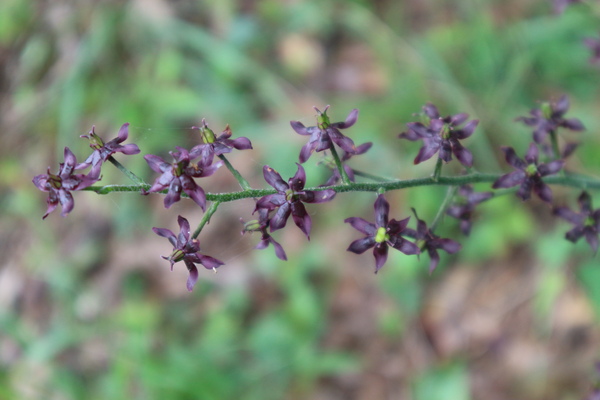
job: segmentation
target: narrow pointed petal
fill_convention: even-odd
[[[140,151],[139,147],[135,144],[128,144],[121,146],[119,149],[120,152],[126,155],[132,155],[140,153]]]
[[[315,150],[317,142],[309,142],[303,146],[301,150],[299,155],[299,159],[300,163],[303,163],[307,161]]]
[[[310,234],[312,222],[310,217],[306,211],[304,205],[300,202],[295,202],[291,204],[292,213],[292,217],[295,223],[302,231],[307,237],[310,241]]]
[[[205,269],[215,269],[225,264],[223,262],[217,259],[207,255],[203,255],[199,253],[195,253],[197,254],[201,264],[203,265]]]
[[[344,129],[348,128],[352,126],[356,123],[358,116],[359,110],[357,109],[353,109],[349,114],[344,122],[338,122],[331,125],[335,126],[335,127],[340,129]]]
[[[562,169],[564,165],[564,161],[562,160],[556,160],[546,164],[540,164],[537,168],[541,176],[544,176],[554,174],[558,172]]]
[[[162,237],[164,237],[168,239],[171,244],[175,247],[177,244],[177,238],[174,233],[170,230],[165,228],[158,228],[154,227],[152,228],[153,232]]]
[[[130,124],[128,123],[124,123],[120,128],[118,134],[118,143],[120,143],[124,141],[128,138],[128,129]]]
[[[454,126],[456,126],[460,125],[466,121],[469,117],[469,114],[465,113],[461,113],[451,116],[450,120],[450,124]]]
[[[583,225],[585,218],[586,217],[573,211],[566,207],[558,207],[553,210],[553,214],[570,222],[576,225]]]
[[[592,207],[591,196],[586,191],[582,191],[582,192],[578,198],[578,203],[582,212],[587,213],[591,213],[592,211]]]
[[[594,254],[596,254],[598,249],[599,242],[598,238],[597,233],[594,233],[589,230],[586,229],[584,233],[585,239],[592,249]]]
[[[312,133],[307,130],[307,129],[301,122],[297,121],[290,121],[290,124],[291,126],[298,134],[303,135],[311,135]]]
[[[472,167],[473,163],[473,156],[471,152],[467,149],[462,146],[458,141],[455,141],[452,146],[452,150],[454,154],[460,163],[466,167]]]
[[[294,176],[290,179],[287,186],[296,192],[298,192],[303,191],[306,180],[306,174],[304,169],[300,164],[296,163],[297,165],[297,171]]]
[[[386,244],[382,243],[375,246],[373,252],[375,259],[375,272],[376,274],[383,265],[384,265],[387,260],[388,256],[388,247]]]
[[[561,126],[570,130],[577,131],[581,131],[585,130],[585,126],[583,124],[579,119],[574,118],[572,119],[566,119],[560,124]]]
[[[354,241],[351,243],[347,250],[356,254],[361,254],[363,253],[370,248],[371,248],[375,245],[375,241],[373,237],[372,236],[368,236]]]
[[[170,164],[165,162],[163,159],[155,155],[154,155],[149,154],[144,156],[144,158],[150,167],[150,168],[156,172],[160,173],[164,172],[167,168],[170,168]]]
[[[197,204],[201,207],[204,212],[206,208],[206,196],[203,188],[199,186],[194,183],[193,185],[184,185],[183,188],[184,192]]]
[[[388,224],[389,204],[385,198],[381,193],[377,198],[374,204],[375,218],[377,227],[386,227]]]
[[[531,143],[525,156],[525,161],[529,164],[537,164],[538,160],[539,152],[538,148],[535,143]]]
[[[548,203],[552,203],[552,192],[549,186],[544,183],[540,181],[533,185],[533,191],[537,194],[539,198]]]
[[[189,272],[188,278],[186,284],[186,286],[187,290],[191,292],[197,282],[198,278],[198,270],[196,266],[191,262],[187,260],[184,260],[184,261]]]
[[[434,249],[428,249],[428,253],[430,258],[429,271],[428,271],[430,275],[433,273],[439,263],[440,258],[438,252]]]
[[[289,189],[288,185],[281,177],[279,173],[267,165],[263,166],[263,174],[266,182],[280,192],[284,192]]]
[[[288,218],[291,213],[291,209],[290,204],[286,202],[281,206],[279,208],[275,214],[270,221],[270,231],[273,232],[284,227],[285,227]]]
[[[321,203],[331,201],[335,197],[336,193],[333,189],[326,189],[328,190],[316,191],[305,191],[303,195],[300,195],[300,200],[305,203]]]
[[[190,231],[190,225],[187,219],[181,216],[178,216],[178,224],[180,228],[180,236],[181,234],[183,240],[181,242],[182,245],[188,242],[189,241]]]
[[[439,248],[444,250],[445,251],[450,254],[453,254],[457,252],[462,248],[461,244],[451,239],[435,239],[429,242],[436,248]]]
[[[513,167],[517,169],[522,170],[526,168],[527,167],[527,163],[526,163],[521,159],[517,156],[513,148],[511,147],[502,147],[501,149],[505,154],[505,158],[507,163]]]
[[[420,254],[420,250],[418,246],[414,243],[402,238],[396,238],[396,239],[392,245],[394,248],[398,250],[407,255],[411,255]]]
[[[377,228],[375,225],[359,217],[351,217],[344,220],[345,223],[348,223],[354,228],[366,235],[372,236],[376,234]]]
[[[492,186],[494,189],[503,188],[508,188],[513,187],[523,182],[524,179],[526,179],[526,175],[522,170],[518,170],[509,173],[500,177]]]
[[[276,256],[280,259],[284,261],[287,261],[287,257],[285,252],[281,244],[276,241],[270,235],[269,237],[269,241],[273,244],[275,251]]]
[[[440,143],[435,142],[431,141],[425,144],[420,150],[413,162],[415,165],[425,161],[431,158],[440,148]]]
[[[239,150],[252,149],[252,145],[249,139],[245,137],[240,137],[232,140],[232,145],[235,149]]]
[[[440,115],[438,110],[436,106],[430,103],[427,103],[423,108],[424,113],[431,119],[436,119],[440,117]]]
[[[467,138],[471,136],[477,126],[478,126],[479,120],[472,120],[467,123],[462,129],[460,129],[453,131],[453,136],[458,139],[462,140]]]

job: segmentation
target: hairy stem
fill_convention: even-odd
[[[219,201],[215,201],[211,203],[211,204],[204,214],[198,226],[194,232],[192,236],[193,239],[196,239],[199,235],[204,226],[209,222],[212,216],[216,211],[221,202]]]
[[[440,176],[436,181],[432,177],[371,183],[353,183],[323,187],[306,188],[305,190],[320,191],[327,189],[333,189],[336,193],[355,192],[372,192],[398,190],[414,187],[435,186],[458,186],[484,182],[493,183],[503,174],[472,173],[467,175],[455,176]],[[546,184],[566,186],[578,188],[583,190],[600,189],[600,179],[580,175],[570,174],[566,176],[546,176],[543,180]],[[276,189],[250,189],[239,192],[221,193],[207,193],[206,197],[208,201],[228,202],[248,198],[255,198],[276,193]],[[114,192],[138,192],[149,189],[150,185],[143,184],[141,185],[119,185],[91,186],[82,190],[95,192],[99,194],[106,194]],[[167,193],[166,189],[160,193]]]
[[[351,182],[344,168],[343,167],[342,163],[333,144],[332,143],[330,150],[335,162],[337,168],[341,178],[343,184],[345,185],[349,185],[352,183]]]
[[[218,156],[224,163],[228,169],[234,176],[240,185],[243,190],[251,190],[251,186],[250,185],[245,178],[242,177],[240,173],[236,170],[223,154],[218,155]]]

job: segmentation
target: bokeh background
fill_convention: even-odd
[[[439,269],[429,277],[427,259],[393,254],[378,275],[374,275],[372,254],[354,255],[344,249],[360,234],[341,221],[351,215],[371,219],[374,194],[340,194],[333,203],[309,207],[314,227],[309,243],[293,224],[274,235],[286,250],[290,261],[281,262],[270,249],[255,252],[258,235],[241,235],[239,218],[250,219],[253,200],[223,204],[200,236],[203,251],[226,262],[217,274],[203,272],[193,294],[185,291],[186,269],[177,264],[173,273],[160,257],[172,251],[167,241],[151,233],[153,225],[177,230],[177,214],[198,224],[202,213],[187,199],[165,211],[161,195],[75,193],[75,210],[65,219],[56,211],[44,221],[45,195],[32,186],[31,177],[57,168],[66,145],[83,161],[90,151],[86,140],[77,138],[93,126],[103,138],[114,138],[121,124],[130,122],[130,141],[138,144],[143,154],[118,159],[149,182],[156,178],[141,156],[150,153],[167,157],[174,146],[191,146],[199,141],[191,128],[205,118],[217,133],[229,122],[235,136],[250,137],[255,150],[234,153],[228,158],[256,188],[265,187],[261,167],[268,163],[286,178],[295,173],[297,156],[306,139],[290,130],[290,119],[314,125],[314,107],[330,104],[332,121],[343,120],[352,108],[360,108],[359,122],[346,133],[358,144],[372,140],[373,149],[352,161],[354,168],[397,179],[429,176],[435,161],[412,166],[419,144],[396,139],[427,101],[435,103],[444,115],[465,112],[482,121],[466,145],[474,152],[476,169],[486,172],[509,171],[497,146],[513,145],[521,155],[530,141],[530,129],[513,121],[544,100],[570,95],[572,117],[581,118],[588,130],[565,138],[583,143],[567,168],[599,176],[600,71],[592,66],[581,38],[598,35],[600,16],[596,1],[573,5],[562,15],[554,15],[548,0],[345,0],[136,0],[2,0],[0,6],[0,314],[0,399],[415,399],[582,399],[597,381],[594,363],[599,360],[600,264],[584,241],[575,245],[562,239],[569,225],[551,218],[550,208],[536,198],[526,204],[509,195],[482,204],[470,238],[460,235],[455,219],[445,218],[438,233],[462,241],[464,250],[456,256],[443,255]],[[421,218],[432,221],[446,190],[433,187],[390,192],[391,217],[404,218],[416,206]],[[202,183],[209,192],[238,190],[225,168]],[[306,164],[309,185],[320,185],[329,175],[315,154]],[[556,203],[574,205],[579,193],[555,187]],[[127,179],[109,165],[103,168],[104,183],[127,183]],[[461,171],[449,163],[444,173]]]

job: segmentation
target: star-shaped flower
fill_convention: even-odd
[[[241,137],[234,139],[230,139],[232,133],[228,124],[217,138],[214,133],[208,126],[205,119],[202,119],[202,126],[198,127],[192,127],[192,129],[198,129],[200,133],[203,143],[195,146],[190,151],[190,158],[194,159],[200,156],[202,160],[211,160],[215,155],[219,155],[231,152],[233,148],[240,150],[251,149],[253,148],[249,139],[245,137]]]
[[[568,96],[564,95],[556,102],[546,102],[542,103],[540,108],[530,110],[530,117],[519,117],[514,120],[520,121],[529,126],[534,127],[533,138],[536,143],[542,144],[547,136],[551,131],[555,131],[560,127],[574,131],[581,131],[585,129],[580,120],[575,118],[566,119],[564,117],[570,106]]]
[[[416,220],[417,220],[417,229],[415,230],[408,228],[405,231],[407,236],[416,239],[417,245],[420,249],[422,253],[425,249],[428,253],[430,258],[429,273],[431,274],[436,268],[439,262],[440,258],[438,253],[438,249],[443,250],[452,255],[461,249],[461,245],[457,242],[451,239],[446,239],[440,238],[431,231],[423,220],[419,219],[414,208],[412,210]]]
[[[95,151],[81,164],[77,165],[76,169],[82,169],[91,165],[94,166],[100,163],[106,162],[113,153],[120,152],[126,155],[138,154],[140,150],[136,144],[131,144],[121,145],[128,137],[128,131],[129,123],[125,123],[121,127],[116,138],[113,139],[106,143],[95,133],[95,126],[92,126],[92,128],[87,135],[81,135],[80,137],[89,139],[90,147]]]
[[[49,166],[46,174],[38,175],[34,177],[32,182],[38,189],[49,193],[47,200],[47,208],[46,212],[42,218],[45,219],[60,203],[62,208],[61,216],[65,216],[72,211],[74,204],[73,196],[69,192],[83,189],[100,180],[100,164],[96,164],[87,175],[81,174],[74,174],[77,165],[77,161],[75,156],[67,146],[64,150],[64,163],[60,163],[58,174],[51,174]]]
[[[429,159],[438,152],[438,158],[445,162],[452,161],[452,153],[464,167],[471,167],[473,163],[473,157],[471,152],[467,149],[463,147],[460,141],[471,136],[480,121],[472,120],[468,122],[461,128],[458,127],[466,122],[470,115],[463,113],[441,117],[438,110],[434,105],[430,103],[423,107],[424,113],[429,119],[429,125],[427,126],[420,122],[415,122],[407,123],[409,130],[400,134],[398,137],[412,141],[423,140],[423,145],[418,154],[414,160],[414,164],[418,164]]]
[[[172,272],[174,263],[175,263],[183,260],[189,272],[187,283],[187,290],[192,291],[198,279],[198,270],[195,264],[201,264],[206,269],[214,270],[224,264],[221,260],[199,253],[200,249],[200,245],[197,239],[190,239],[190,226],[188,220],[181,216],[178,216],[178,222],[180,229],[180,233],[176,236],[171,230],[163,228],[151,228],[157,235],[167,238],[174,248],[172,253],[168,257],[161,256],[170,262]]]
[[[204,210],[206,205],[206,198],[204,190],[195,183],[194,178],[210,176],[222,165],[222,161],[212,164],[213,158],[201,158],[197,164],[191,162],[190,153],[185,149],[180,147],[176,147],[178,151],[170,153],[174,160],[172,163],[168,163],[158,156],[152,155],[147,155],[143,157],[154,171],[162,174],[154,183],[147,193],[158,192],[168,187],[168,192],[164,200],[164,204],[165,208],[169,208],[176,202],[180,200],[181,192],[185,192],[191,198]]]
[[[305,127],[300,121],[291,121],[290,123],[293,129],[300,135],[311,136],[308,143],[302,148],[299,157],[300,164],[306,162],[313,152],[320,152],[326,150],[331,149],[334,143],[347,153],[355,154],[356,150],[354,143],[351,139],[343,135],[339,130],[348,128],[354,125],[357,120],[358,114],[358,109],[353,109],[344,122],[331,123],[328,114],[329,104],[322,112],[314,106],[314,108],[317,112],[317,126]]]
[[[579,214],[566,207],[559,207],[554,210],[554,214],[566,220],[575,225],[571,230],[566,233],[565,238],[574,243],[578,241],[582,237],[584,237],[594,252],[594,255],[597,251],[599,242],[598,237],[600,230],[600,209],[593,210],[591,197],[587,192],[583,191],[578,199],[580,210]]]
[[[303,203],[318,203],[327,202],[333,199],[336,193],[334,190],[328,189],[320,191],[314,191],[304,190],[306,179],[305,169],[299,164],[297,164],[298,168],[296,174],[286,182],[281,178],[280,174],[268,166],[263,166],[263,174],[266,181],[277,190],[277,193],[265,196],[257,201],[255,211],[262,209],[271,211],[277,208],[275,215],[271,218],[269,223],[271,232],[283,228],[286,224],[288,218],[291,214],[295,223],[309,239],[311,227],[311,219],[307,212]]]
[[[535,143],[531,143],[524,160],[518,157],[512,147],[502,147],[507,162],[516,169],[516,170],[500,177],[492,186],[495,189],[513,187],[517,185],[521,185],[516,195],[523,200],[529,200],[532,188],[539,198],[546,202],[551,203],[552,199],[552,193],[550,188],[543,182],[542,177],[560,172],[564,164],[564,160],[557,160],[547,163],[538,163],[538,149]]]
[[[388,247],[390,246],[408,255],[417,254],[421,254],[417,245],[403,238],[401,235],[404,234],[410,217],[399,221],[393,219],[388,222],[389,204],[381,193],[377,198],[374,204],[375,216],[375,224],[369,222],[359,217],[353,217],[347,218],[344,222],[348,223],[366,236],[351,243],[347,250],[357,254],[361,254],[372,247],[375,260],[375,274],[385,263],[388,256]]]
[[[492,192],[475,192],[471,185],[462,185],[458,191],[458,200],[447,208],[446,213],[451,216],[460,220],[460,229],[464,235],[469,236],[472,224],[471,220],[476,206],[482,202],[494,196]]]

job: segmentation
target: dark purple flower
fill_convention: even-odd
[[[596,254],[598,247],[598,234],[600,231],[600,209],[593,210],[591,197],[587,192],[583,191],[578,199],[580,210],[579,214],[566,207],[558,207],[554,210],[554,214],[574,224],[574,228],[569,231],[565,234],[566,239],[574,243],[578,241],[583,236]]]
[[[472,186],[468,185],[462,185],[458,191],[458,201],[448,207],[446,213],[451,216],[460,220],[460,229],[464,235],[469,236],[472,224],[471,220],[476,206],[480,203],[494,196],[492,192],[474,192]]]
[[[575,118],[565,119],[564,116],[569,108],[569,101],[568,96],[564,95],[556,102],[544,102],[539,109],[532,109],[530,112],[531,117],[519,117],[514,120],[521,121],[527,125],[534,127],[533,138],[536,143],[541,144],[549,133],[561,127],[574,131],[581,131],[585,129],[580,120]]]
[[[538,149],[535,143],[531,143],[524,160],[518,157],[512,147],[502,147],[507,162],[516,169],[516,170],[500,177],[492,186],[495,189],[513,187],[517,185],[521,185],[516,194],[523,200],[529,199],[532,190],[544,201],[551,203],[552,199],[552,193],[550,188],[543,182],[542,177],[560,172],[564,164],[564,160],[557,160],[544,164],[545,163],[538,164]]]
[[[161,256],[170,262],[172,271],[175,263],[183,260],[189,272],[187,283],[187,290],[192,291],[198,279],[198,272],[196,264],[201,264],[207,269],[211,269],[216,272],[216,268],[224,264],[222,261],[206,255],[200,254],[200,245],[197,239],[190,239],[190,226],[188,220],[178,215],[178,222],[180,229],[180,233],[176,236],[171,230],[163,228],[151,228],[157,235],[167,238],[173,246],[173,252],[167,257]]]
[[[375,224],[369,222],[359,217],[353,217],[347,218],[344,222],[349,223],[356,229],[367,236],[356,240],[351,243],[347,250],[357,254],[361,254],[370,248],[374,248],[373,252],[375,259],[375,274],[383,266],[387,259],[388,253],[388,245],[408,255],[417,254],[421,254],[417,245],[403,238],[401,235],[404,234],[410,217],[399,221],[393,219],[388,222],[389,204],[381,193],[374,204],[375,216]]]
[[[552,0],[553,2],[553,9],[555,14],[562,14],[567,7],[572,4],[581,2],[581,0]]]
[[[67,146],[64,150],[64,163],[60,163],[59,170],[56,175],[51,173],[49,166],[46,174],[38,175],[34,177],[32,181],[36,187],[42,191],[50,193],[47,199],[47,208],[46,212],[42,218],[45,219],[60,203],[62,208],[61,216],[65,217],[74,208],[74,200],[70,192],[83,189],[100,180],[100,164],[95,164],[87,175],[81,174],[74,174],[77,165],[77,161],[75,156]]]
[[[592,53],[592,57],[590,58],[589,62],[594,65],[600,66],[600,38],[584,38],[583,41],[585,46],[589,48],[590,49]]]
[[[80,169],[85,168],[91,165],[94,166],[100,163],[106,162],[113,153],[120,152],[126,155],[138,154],[140,151],[139,147],[135,144],[120,145],[128,138],[128,131],[129,123],[125,123],[121,127],[116,138],[113,139],[106,143],[95,133],[95,127],[94,125],[87,135],[81,135],[80,137],[89,139],[90,147],[95,150],[82,164],[77,165],[76,169]]]
[[[472,120],[468,122],[461,128],[458,127],[466,122],[469,116],[465,113],[441,117],[438,110],[434,105],[429,103],[423,107],[424,113],[429,119],[429,125],[427,126],[420,122],[415,122],[407,123],[408,131],[400,134],[398,137],[412,141],[423,140],[423,145],[418,154],[414,160],[414,164],[418,164],[429,159],[437,153],[441,160],[448,162],[452,160],[452,154],[454,154],[460,163],[467,167],[471,167],[473,162],[473,157],[471,152],[462,146],[459,140],[465,139],[471,136],[478,124],[479,120]]]
[[[258,209],[259,219],[250,221],[245,223],[241,218],[240,220],[244,225],[244,229],[241,231],[242,235],[246,232],[261,232],[261,241],[257,244],[256,249],[265,249],[270,243],[274,247],[276,256],[282,260],[287,261],[287,256],[282,246],[267,232],[269,225],[270,218],[269,217],[269,211],[265,208]]]
[[[406,228],[404,233],[408,236],[416,239],[416,245],[420,248],[421,252],[425,250],[428,252],[430,259],[429,273],[431,274],[436,268],[440,259],[437,249],[441,249],[452,255],[461,249],[461,245],[457,242],[453,240],[440,238],[429,229],[424,221],[419,219],[414,208],[412,210],[417,222],[417,229]]]
[[[340,181],[341,177],[336,165],[333,159],[328,158],[323,162],[328,168],[332,170],[332,174],[330,178],[321,186],[330,186],[334,185]],[[363,154],[367,151],[372,147],[372,142],[368,142],[363,144],[356,147],[356,153],[348,153],[344,151],[340,159],[342,163],[343,163],[353,157],[353,156]],[[354,171],[348,165],[344,164],[343,167],[351,182],[355,182]]]
[[[197,164],[191,162],[190,153],[185,149],[180,147],[176,147],[178,151],[170,153],[174,160],[172,163],[168,163],[158,156],[152,155],[147,155],[143,157],[154,171],[162,174],[154,183],[147,193],[158,192],[168,188],[168,193],[164,200],[164,206],[169,209],[175,202],[179,201],[182,190],[200,206],[205,211],[206,196],[203,189],[195,183],[194,178],[210,176],[222,165],[222,161],[212,164],[213,158],[206,159],[202,158]]]
[[[258,200],[255,211],[262,209],[266,209],[270,211],[278,208],[274,216],[271,218],[269,223],[271,232],[283,228],[286,224],[288,218],[291,214],[295,223],[309,239],[311,227],[311,219],[307,212],[303,203],[320,203],[329,201],[333,199],[336,193],[334,190],[328,189],[320,191],[312,191],[304,190],[306,178],[304,168],[299,163],[296,174],[286,182],[281,177],[275,170],[268,166],[263,167],[264,180],[277,190],[277,193],[265,196]]]
[[[334,143],[347,153],[355,154],[356,148],[353,141],[341,133],[339,129],[345,129],[354,125],[357,120],[358,114],[358,109],[353,109],[344,122],[331,123],[328,115],[326,113],[329,108],[329,104],[322,112],[314,106],[314,108],[317,112],[317,126],[305,127],[300,121],[290,121],[291,126],[298,134],[311,136],[308,143],[302,148],[299,157],[300,164],[306,162],[313,152],[318,152],[330,149]]]
[[[253,148],[249,139],[245,137],[230,139],[232,133],[228,124],[218,137],[216,137],[213,131],[208,126],[204,118],[202,121],[202,126],[198,127],[192,127],[192,129],[199,129],[203,143],[194,147],[190,151],[190,158],[194,159],[200,156],[204,160],[211,160],[215,155],[219,155],[231,152],[233,148],[240,150],[251,149]]]

